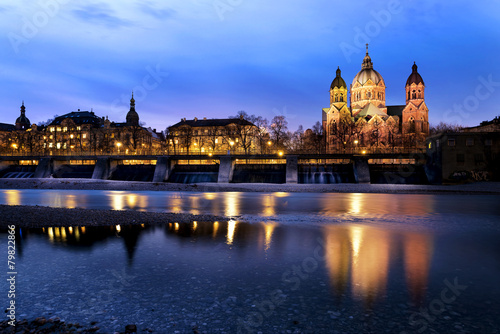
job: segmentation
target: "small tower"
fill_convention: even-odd
[[[26,109],[24,105],[24,101],[22,102],[21,111],[20,109],[21,113],[20,115],[16,120],[15,125],[15,129],[18,130],[27,130],[31,125],[30,120],[25,116]]]
[[[341,71],[339,67],[336,71],[336,76],[332,82],[330,89],[330,106],[336,105],[339,110],[342,108],[341,104],[347,103],[347,86],[345,82],[341,76]]]
[[[132,91],[132,96],[130,102],[130,109],[126,116],[126,124],[129,126],[139,126],[139,116],[135,109],[135,101],[133,96],[133,92]]]
[[[421,76],[418,72],[418,68],[415,62],[412,67],[412,72],[408,78],[405,87],[406,101],[406,105],[403,111],[402,117],[403,119],[403,134],[411,133],[415,133],[423,136],[427,136],[429,132],[428,113],[428,109],[425,103],[425,85]]]

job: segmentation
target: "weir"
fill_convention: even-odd
[[[427,182],[424,170],[425,158],[416,154],[386,154],[365,155],[343,154],[314,155],[310,154],[279,156],[274,154],[264,155],[226,155],[212,156],[202,155],[142,156],[98,156],[0,157],[0,178],[45,178],[49,177],[60,178],[84,178],[155,182],[192,183],[216,182],[221,183],[294,183],[311,184],[356,183],[411,183],[422,184]]]

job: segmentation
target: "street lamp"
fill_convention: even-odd
[[[117,142],[116,145],[118,149],[118,155],[120,152],[120,148],[122,145],[122,143],[121,142]]]
[[[355,154],[357,151],[357,146],[359,142],[357,139],[355,140],[353,141],[355,142],[353,142],[355,146],[354,145]]]
[[[284,153],[282,152],[284,151],[279,151],[278,154],[281,158],[282,157]]]

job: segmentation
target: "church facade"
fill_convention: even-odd
[[[348,90],[346,83],[342,77],[340,67],[336,72],[336,76],[330,85],[330,107],[322,109],[322,118],[327,152],[332,153],[352,151],[363,151],[394,152],[406,150],[423,149],[425,145],[425,139],[429,133],[428,109],[425,103],[425,84],[417,69],[417,64],[413,65],[405,86],[405,105],[387,106],[385,102],[386,94],[386,86],[383,78],[373,67],[373,63],[369,54],[367,45],[366,54],[363,60],[361,70],[354,78]]]

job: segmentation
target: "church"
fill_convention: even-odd
[[[425,139],[429,133],[428,109],[425,103],[425,85],[415,62],[405,85],[406,105],[387,106],[385,101],[386,95],[386,87],[383,77],[375,70],[369,53],[367,44],[361,70],[354,78],[348,90],[346,83],[342,77],[340,67],[336,72],[336,76],[330,86],[330,108],[322,108],[322,120],[325,136],[327,153],[348,152],[400,152],[407,150],[423,149],[425,145]]]

